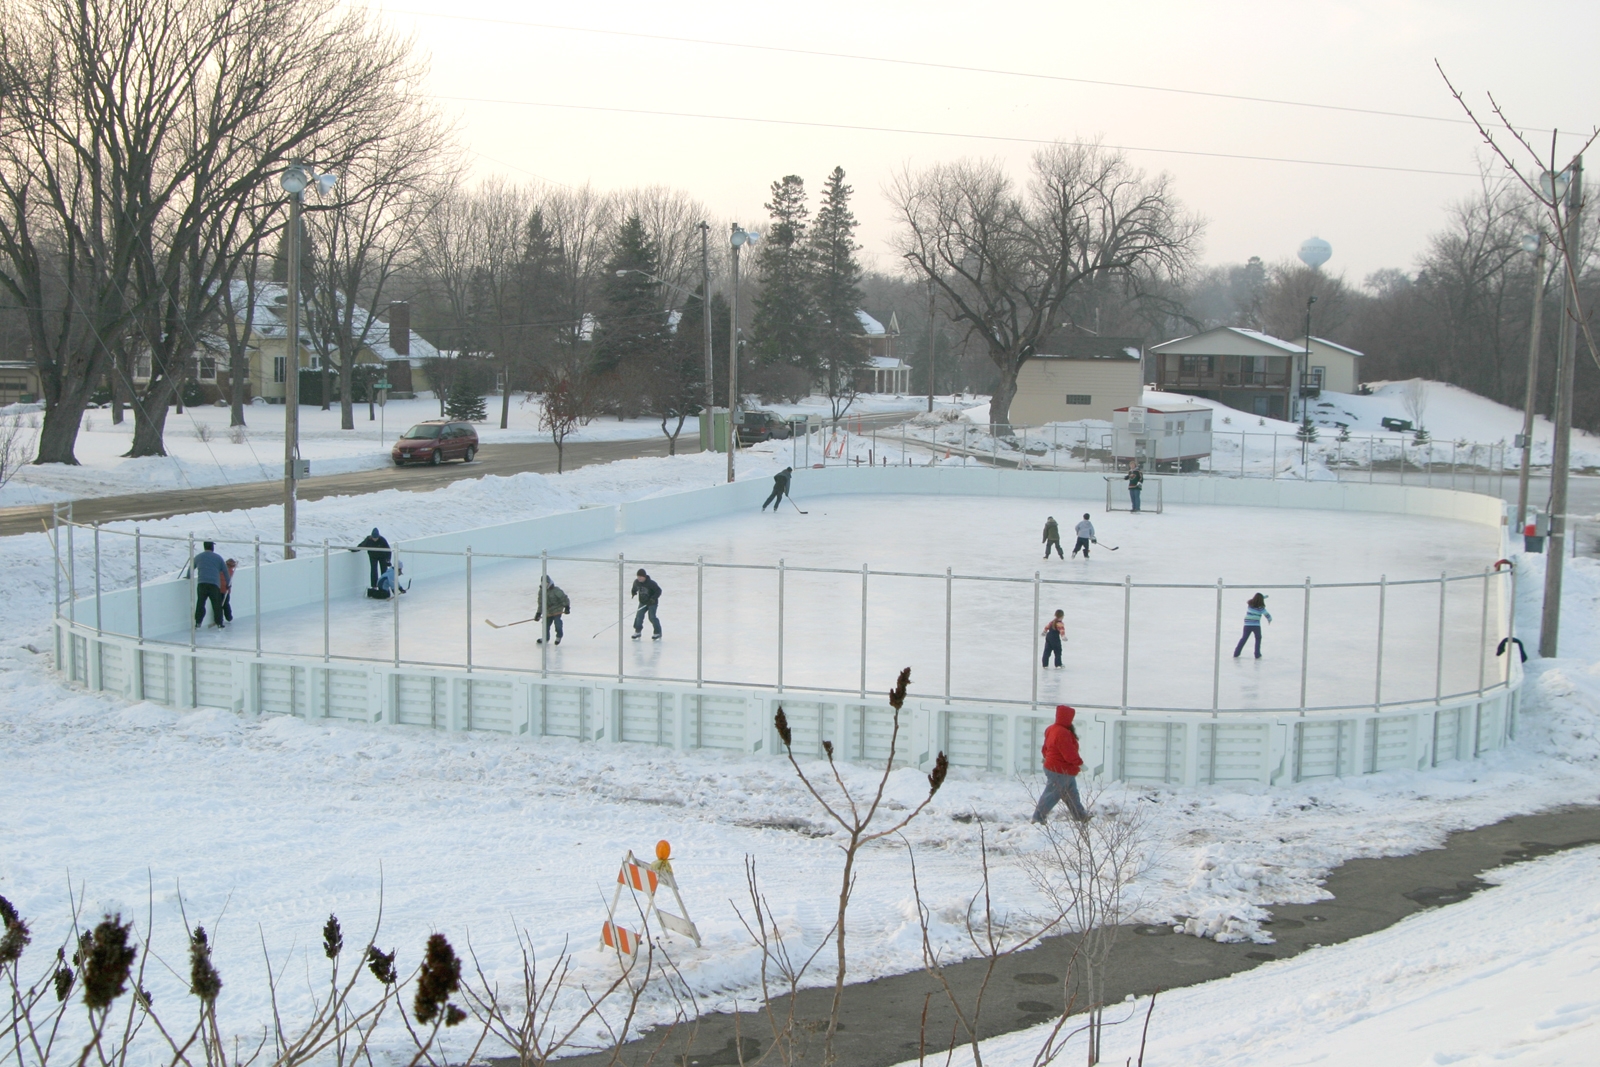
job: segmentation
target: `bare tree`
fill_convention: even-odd
[[[0,416],[0,489],[4,488],[17,472],[19,466],[28,462],[28,457],[32,454],[37,434],[25,424],[24,417],[19,414]]]
[[[1058,144],[1035,153],[1027,186],[1020,190],[997,162],[972,160],[932,166],[917,173],[906,168],[887,189],[902,226],[895,245],[913,270],[937,284],[953,322],[966,325],[968,335],[983,345],[1000,373],[991,406],[991,422],[1006,424],[1020,366],[1058,325],[1062,304],[1075,289],[1096,278],[1185,268],[1196,250],[1203,223],[1183,210],[1164,175],[1150,178],[1131,166],[1121,153],[1090,145]]]

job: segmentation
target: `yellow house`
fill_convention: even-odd
[[[19,361],[8,360],[0,362],[0,406],[18,403],[34,403],[39,401],[41,394],[39,373],[36,364],[31,361]]]
[[[1027,358],[1018,372],[1016,393],[1010,408],[1010,422],[1018,427],[1087,419],[1111,421],[1113,410],[1139,404],[1143,393],[1142,351],[1138,338],[1078,336],[1061,343],[1067,350],[1060,354],[1038,354]]]
[[[1310,357],[1306,372],[1308,387],[1343,393],[1354,393],[1361,379],[1360,362],[1364,353],[1313,335],[1310,339]],[[1303,337],[1294,343],[1303,349],[1307,346]]]

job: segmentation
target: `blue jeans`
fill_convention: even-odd
[[[556,612],[544,617],[543,640],[549,640],[550,632],[553,624],[557,641],[561,640],[564,635],[562,613]]]
[[[1060,636],[1052,631],[1046,634],[1042,666],[1048,667],[1050,658],[1054,655],[1056,668],[1062,667],[1062,646]]]
[[[1261,629],[1259,625],[1244,625],[1241,637],[1238,642],[1233,653],[1234,658],[1238,657],[1253,635],[1255,643],[1255,658],[1261,658]]]
[[[1060,800],[1065,800],[1074,818],[1081,822],[1086,821],[1088,816],[1078,792],[1075,776],[1045,770],[1046,784],[1032,818],[1034,822],[1042,823]]]
[[[1130,487],[1129,491],[1132,511],[1137,512],[1141,511],[1141,496],[1142,488]]]
[[[649,603],[639,607],[636,613],[634,621],[634,634],[642,633],[644,622],[647,615],[652,625],[654,634],[658,636],[662,633],[661,625],[657,617],[655,603]]]

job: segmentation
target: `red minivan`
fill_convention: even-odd
[[[417,424],[406,431],[392,449],[391,456],[396,466],[424,462],[436,465],[447,459],[459,459],[470,463],[477,453],[479,442],[476,432],[470,424],[443,420],[428,420]]]

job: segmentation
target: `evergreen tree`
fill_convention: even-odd
[[[1318,431],[1308,415],[1302,421],[1295,434],[1296,438],[1306,443],[1318,441]]]
[[[819,318],[816,345],[825,389],[832,402],[834,418],[840,417],[854,399],[856,371],[867,364],[867,343],[857,312],[860,305],[862,271],[856,256],[860,247],[855,240],[857,221],[848,205],[853,189],[844,183],[845,171],[837,166],[826,180],[823,204],[816,216],[809,239],[813,272],[812,291]]]
[[[762,290],[756,298],[752,326],[756,357],[763,362],[802,367],[814,372],[817,366],[815,321],[817,317],[812,289],[812,265],[806,240],[808,211],[803,178],[792,174],[772,183],[770,201],[766,205],[771,221],[757,252],[755,267],[762,281]]]
[[[470,373],[457,373],[449,391],[445,409],[446,417],[454,420],[480,422],[486,420],[486,406],[483,398],[475,387],[473,381],[474,375]]]
[[[603,307],[594,337],[595,369],[603,373],[644,370],[658,359],[670,340],[666,313],[661,300],[661,286],[653,278],[658,272],[657,254],[639,214],[628,215],[613,238],[611,254],[607,260],[602,281]]]

